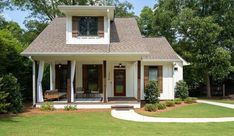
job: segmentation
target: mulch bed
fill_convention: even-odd
[[[162,110],[158,110],[154,112],[145,111],[144,108],[145,107],[143,107],[139,109],[135,109],[136,112],[141,113],[154,113],[167,112],[173,110],[177,108],[184,107],[189,105],[193,105],[192,104],[188,104],[183,102],[180,104],[175,104],[175,106],[173,107],[167,107],[166,109]],[[195,102],[194,104],[196,104]]]

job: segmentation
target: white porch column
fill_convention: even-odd
[[[74,59],[71,63],[71,102],[74,102],[74,84],[73,86],[74,78],[75,74],[76,62]]]
[[[33,64],[32,71],[33,75],[32,76],[33,82],[32,86],[33,90],[33,107],[36,103],[36,65],[34,60],[33,59]]]
[[[53,61],[50,65],[50,90],[54,90],[55,88],[55,64]]]
[[[44,102],[43,96],[42,83],[44,68],[44,61],[40,61],[39,64],[38,74],[37,87],[37,101],[40,102]]]

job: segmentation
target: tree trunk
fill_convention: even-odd
[[[223,89],[222,87],[223,93],[223,97],[225,97],[225,84],[223,84]]]
[[[211,98],[211,88],[210,81],[210,77],[207,73],[206,75],[207,81],[207,97],[210,98]]]

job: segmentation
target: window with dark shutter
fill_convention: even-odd
[[[93,36],[104,37],[104,17],[102,16],[98,17],[88,16],[73,16],[72,19],[72,37],[85,36]]]
[[[144,69],[144,87],[146,87],[146,86],[149,82],[150,81],[156,81],[158,83],[158,87],[159,87],[161,93],[163,90],[163,71],[162,66],[145,66]]]

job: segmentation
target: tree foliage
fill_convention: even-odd
[[[150,35],[158,36],[162,36],[166,37],[173,46],[174,49],[184,58],[192,64],[185,69],[185,79],[190,87],[198,87],[202,83],[207,84],[207,91],[209,97],[210,95],[210,80],[214,81],[219,80],[223,80],[227,78],[231,71],[233,63],[233,56],[234,41],[233,37],[234,33],[233,26],[234,22],[234,1],[230,0],[202,1],[204,0],[192,1],[161,0],[159,0],[155,7],[153,19],[152,24],[152,29]]]
[[[153,34],[152,25],[153,17],[153,13],[152,9],[146,6],[146,7],[143,8],[140,15],[138,19],[139,28],[140,28],[142,34],[146,36],[152,36]]]
[[[22,98],[20,90],[20,84],[18,83],[16,78],[11,74],[7,75],[6,75],[1,78],[0,79],[0,96],[2,95],[2,97],[0,97],[2,99],[0,106],[3,106],[2,109],[0,108],[2,111],[3,112],[10,112],[17,113],[22,111],[23,106],[22,102]]]

